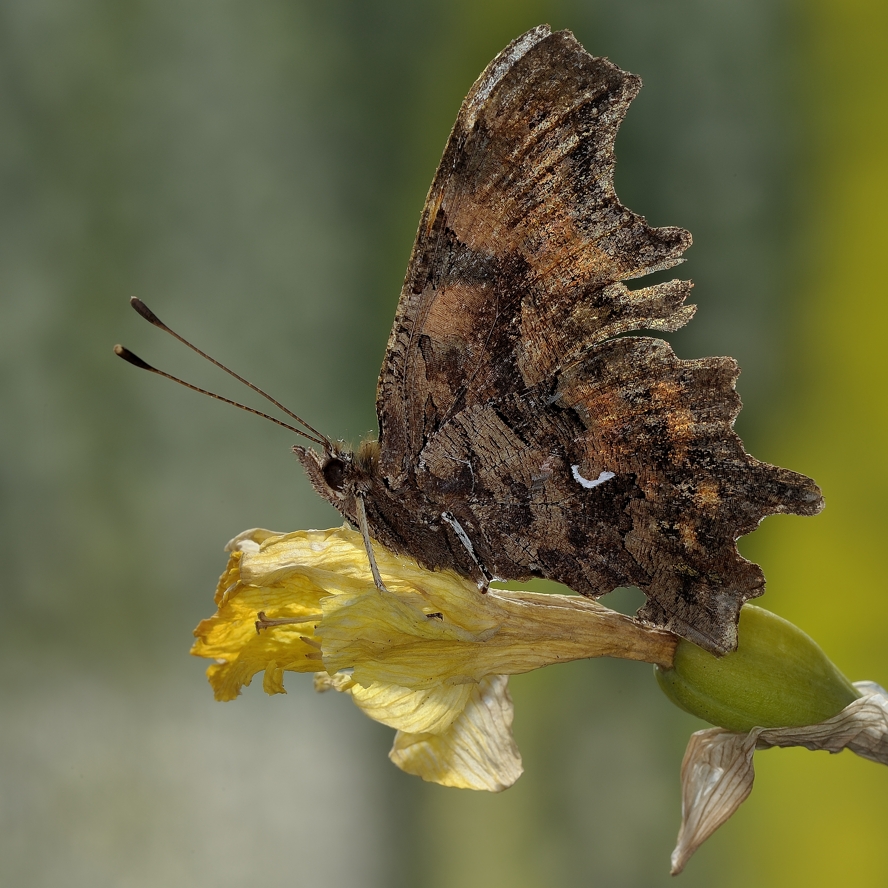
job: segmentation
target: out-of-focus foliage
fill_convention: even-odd
[[[285,433],[132,370],[110,354],[116,340],[170,371],[234,396],[242,392],[133,315],[125,300],[136,293],[170,323],[333,435],[356,439],[373,426],[374,384],[421,204],[460,101],[480,69],[514,36],[540,22],[573,29],[587,47],[645,78],[617,144],[619,194],[654,223],[686,226],[696,238],[682,271],[695,280],[699,316],[673,343],[681,355],[733,354],[743,366],[740,429],[754,455],[813,475],[823,487],[828,507],[818,519],[770,518],[743,546],[770,578],[765,604],[809,632],[851,679],[888,679],[881,566],[886,406],[881,263],[886,199],[886,9],[883,3],[654,0],[456,0],[447,4],[413,0],[83,2],[8,0],[0,9],[0,519],[5,540],[0,741],[0,882],[25,886],[286,885],[560,886],[665,884],[679,817],[678,769],[687,734],[702,724],[671,706],[639,663],[580,662],[512,680],[525,776],[499,797],[426,786],[383,762],[391,733],[292,677],[287,697],[265,698],[257,686],[235,704],[215,704],[199,663],[188,658],[189,630],[208,609],[227,539],[249,525],[288,530],[338,522],[300,476]],[[888,771],[856,758],[775,749],[757,756],[757,787],[736,818],[710,840],[680,877],[686,886],[884,884],[888,857],[880,850],[888,814]]]
[[[850,677],[884,682],[888,675],[888,611],[883,554],[888,520],[882,497],[888,488],[884,443],[888,434],[888,373],[884,337],[888,322],[885,278],[880,259],[884,252],[888,198],[888,117],[882,112],[888,95],[888,6],[875,0],[851,4],[819,1],[794,6],[796,41],[790,81],[798,123],[789,220],[792,226],[784,285],[787,291],[782,408],[768,432],[769,458],[788,459],[818,480],[824,491],[828,507],[814,522],[766,522],[745,551],[763,562],[770,582],[766,605],[805,628]],[[888,772],[844,753],[834,759],[793,750],[758,756],[756,789],[737,821],[736,841],[755,845],[755,857],[747,863],[746,884],[831,885],[848,880],[875,885],[888,881],[888,855],[879,843],[888,819]],[[855,854],[852,848],[873,848],[872,853]]]

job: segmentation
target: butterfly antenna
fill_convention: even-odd
[[[236,407],[268,420],[305,438],[323,447],[327,447],[329,442],[325,439],[319,438],[263,412],[220,395],[198,387],[152,366],[124,347],[118,344],[114,346],[114,353],[132,365],[170,380],[196,392]]]
[[[267,400],[306,429],[310,434],[300,430],[295,431],[329,450],[331,443],[327,437],[267,393],[197,347],[165,324],[137,297],[130,297],[130,303],[139,315],[156,327],[166,332],[187,347]],[[154,368],[139,359],[138,364],[125,357],[131,363],[173,380],[202,393],[212,395],[212,393],[206,392]],[[245,406],[213,394],[217,399],[243,407]],[[264,416],[261,412],[244,407],[249,411]],[[122,357],[123,355],[115,348],[115,353]],[[288,428],[293,428],[282,423],[278,423]],[[124,349],[129,355],[136,356]]]

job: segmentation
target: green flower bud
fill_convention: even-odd
[[[655,667],[658,683],[666,695],[679,707],[713,724],[735,732],[746,732],[755,727],[790,727],[816,724],[836,715],[860,695],[811,638],[791,623],[764,609],[747,605],[742,608],[739,623],[739,643],[736,651],[720,658],[685,640],[679,640],[672,668]]]

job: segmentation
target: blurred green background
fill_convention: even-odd
[[[265,698],[258,683],[234,704],[214,704],[201,663],[188,657],[191,628],[209,613],[226,540],[249,526],[286,530],[339,523],[302,477],[285,432],[128,368],[110,353],[117,340],[172,372],[233,395],[244,394],[135,316],[126,297],[139,294],[167,321],[332,435],[354,440],[374,427],[374,386],[421,205],[460,101],[483,66],[512,38],[539,22],[572,29],[588,48],[646,80],[618,139],[617,188],[624,202],[654,223],[688,227],[696,241],[682,270],[696,281],[697,319],[671,341],[683,357],[731,353],[742,365],[740,431],[755,456],[813,475],[824,489],[829,508],[816,519],[773,517],[741,545],[770,578],[765,604],[811,633],[851,678],[888,682],[888,600],[883,563],[888,485],[884,265],[888,192],[888,7],[883,0],[674,0],[450,0],[258,0],[249,4],[220,0],[6,0],[0,6],[0,489],[5,566],[0,631],[0,883],[21,886],[461,886],[664,886],[680,813],[678,770],[688,734],[704,725],[668,704],[644,664],[586,661],[513,679],[517,737],[527,773],[499,797],[447,790],[404,776],[385,760],[392,732],[367,720],[343,697],[315,696],[306,677],[289,676],[287,697]],[[680,878],[684,886],[888,884],[888,770],[851,756],[775,750],[757,755],[757,786],[738,814],[703,847]]]

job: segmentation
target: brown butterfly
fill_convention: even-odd
[[[773,513],[816,514],[824,503],[812,479],[750,458],[731,426],[741,406],[734,387],[739,370],[732,358],[679,359],[662,339],[623,335],[638,330],[674,331],[689,321],[695,309],[684,304],[692,283],[678,280],[630,290],[624,282],[678,264],[692,237],[681,228],[655,228],[619,203],[613,188],[614,142],[619,124],[642,83],[605,59],[591,57],[570,33],[539,26],[515,40],[484,70],[462,105],[425,204],[378,384],[379,438],[352,451],[305,425],[320,450],[294,447],[316,490],[364,533],[377,583],[382,587],[367,537],[432,569],[452,568],[484,587],[494,579],[550,578],[594,598],[622,586],[639,586],[648,599],[637,615],[719,654],[735,649],[739,608],[765,590],[761,568],[738,555],[735,541]]]

